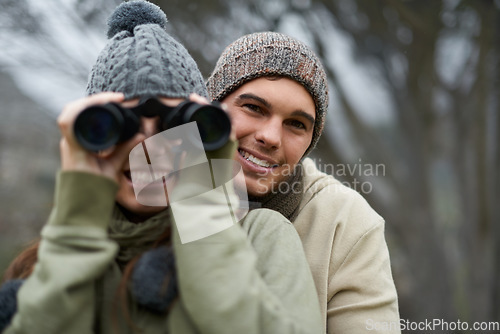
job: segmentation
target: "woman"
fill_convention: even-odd
[[[99,153],[93,153],[84,149],[75,138],[73,127],[76,117],[87,107],[98,104],[115,103],[127,108],[143,105],[141,98],[155,95],[164,106],[174,107],[194,93],[207,96],[202,77],[194,61],[183,47],[165,32],[166,16],[157,6],[144,1],[133,1],[121,4],[110,17],[108,35],[110,40],[100,55],[91,73],[87,90],[90,96],[66,105],[58,120],[62,136],[60,148],[62,165],[57,179],[54,209],[41,235],[40,243],[19,256],[7,271],[5,284],[0,292],[0,319],[5,319],[3,333],[129,333],[139,330],[146,333],[321,333],[321,319],[313,281],[298,236],[289,222],[282,216],[269,210],[253,210],[240,223],[203,238],[181,243],[180,226],[204,226],[222,220],[228,212],[226,195],[192,181],[190,172],[179,177],[171,194],[182,199],[165,207],[140,204],[135,195],[129,153],[161,132],[160,115],[147,115],[149,110],[140,114],[140,131],[131,139]],[[231,140],[225,147],[209,154],[208,158],[233,158],[236,145]],[[195,202],[188,194],[200,194]],[[200,96],[191,96],[192,100],[201,102]],[[229,188],[227,197],[235,197]],[[179,212],[193,213],[180,216]]]

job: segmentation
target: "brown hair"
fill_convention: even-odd
[[[2,283],[8,280],[17,279],[25,279],[30,276],[33,270],[38,258],[38,250],[40,243],[40,238],[37,238],[30,242],[27,248],[22,251],[13,261],[8,267],[5,272],[3,276]]]
[[[14,279],[26,279],[32,274],[34,267],[38,259],[38,251],[41,239],[36,237],[13,261],[6,270],[3,276],[2,282]],[[131,319],[127,304],[128,304],[128,284],[131,278],[135,265],[143,254],[139,254],[130,261],[124,268],[122,278],[116,292],[112,314],[113,324],[114,329],[118,330],[118,316],[117,312],[120,308],[124,315],[127,323],[133,331],[140,331],[140,329],[135,325]],[[171,227],[168,227],[160,236],[153,246],[153,248],[171,244]],[[166,277],[164,284],[168,284],[168,279],[176,279],[171,277]],[[175,302],[174,300],[166,311],[167,314]]]

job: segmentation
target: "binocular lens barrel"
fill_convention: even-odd
[[[120,141],[122,131],[124,124],[124,118],[118,107],[112,104],[92,106],[80,113],[75,121],[74,128],[74,134],[79,143],[86,149],[90,151],[97,151],[106,149],[114,145]]]
[[[117,104],[110,103],[102,105],[91,106],[81,112],[75,121],[74,128],[75,137],[82,147],[90,151],[97,151],[104,150],[120,142],[126,141],[136,134],[140,127],[140,115],[146,117],[160,116],[162,123],[162,129],[166,130],[187,123],[196,121],[205,151],[211,151],[219,149],[228,141],[231,130],[231,124],[226,112],[214,104],[202,105],[188,101],[183,102],[179,106],[174,108],[163,105],[156,99],[151,99],[132,109],[124,108]]]
[[[226,113],[221,109],[213,105],[201,105],[193,104],[185,112],[184,119],[184,123],[193,122],[194,120],[197,124],[202,142],[205,150],[208,151],[213,151],[223,146],[229,139],[231,128],[231,123]]]

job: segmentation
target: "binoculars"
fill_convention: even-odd
[[[91,106],[83,110],[77,117],[74,124],[74,133],[77,140],[82,147],[90,151],[101,151],[132,138],[140,129],[140,117],[151,117],[160,116],[161,130],[167,130],[183,124],[196,121],[205,151],[213,151],[219,149],[228,141],[231,130],[231,123],[226,112],[215,103],[202,105],[187,100],[182,102],[177,107],[170,107],[163,104],[155,97],[147,97],[142,99],[138,106],[131,108],[125,108],[115,103]]]

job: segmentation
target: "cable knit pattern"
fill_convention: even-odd
[[[284,34],[273,32],[262,32],[247,35],[240,38],[231,44],[224,50],[207,82],[208,91],[212,100],[220,101],[229,94],[245,83],[253,79],[266,76],[283,76],[288,77],[302,84],[312,96],[316,106],[316,117],[312,140],[310,145],[304,156],[305,156],[315,147],[324,127],[325,117],[328,107],[328,86],[327,77],[321,62],[311,49],[303,43]]]
[[[126,99],[130,99],[150,95],[172,98],[188,98],[189,94],[193,92],[206,97],[207,93],[203,78],[195,61],[184,47],[165,31],[166,17],[159,7],[146,1],[139,0],[122,3],[110,17],[108,33],[109,42],[101,52],[89,76],[87,91],[89,95],[106,91],[114,91],[124,93]]]

